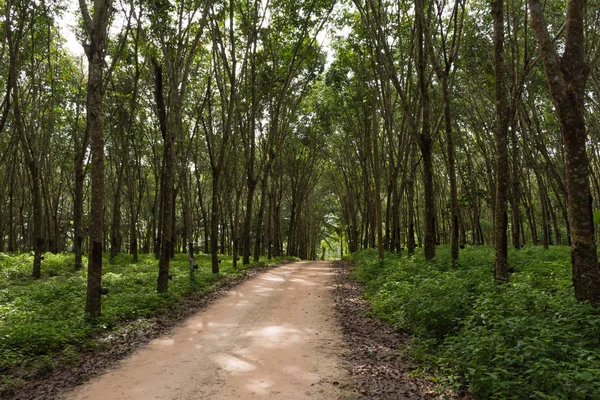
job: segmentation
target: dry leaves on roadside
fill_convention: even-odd
[[[345,356],[345,367],[349,370],[351,383],[354,394],[343,398],[344,400],[361,399],[387,399],[391,400],[416,399],[434,399],[431,382],[421,378],[413,377],[409,374],[415,367],[406,356],[402,354],[402,350],[408,345],[410,338],[381,321],[366,315],[368,304],[363,298],[364,290],[359,284],[348,279],[350,263],[344,262],[337,262],[336,267],[335,287],[333,295],[335,300],[335,307],[339,322],[342,328],[344,339],[348,346]]]

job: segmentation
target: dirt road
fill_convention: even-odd
[[[268,271],[236,287],[226,296],[192,317],[168,335],[153,341],[147,346],[121,362],[118,368],[69,393],[65,398],[77,400],[162,399],[167,400],[218,399],[336,399],[340,396],[339,387],[344,375],[339,358],[341,350],[341,336],[335,321],[331,298],[332,264],[325,262],[297,262]]]

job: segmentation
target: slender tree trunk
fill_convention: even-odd
[[[253,177],[253,171],[251,174],[249,171],[247,183],[248,187],[246,202],[246,206],[244,220],[243,224],[242,241],[242,258],[243,265],[247,265],[250,263],[251,247],[251,238],[253,205],[254,195],[256,187],[256,181]]]
[[[448,75],[447,73],[442,76],[443,101],[444,107],[444,122],[446,134],[446,141],[448,157],[448,170],[450,185],[450,203],[451,225],[451,259],[454,266],[459,256],[459,210],[455,164],[455,153],[453,137],[452,120],[449,89]]]
[[[411,157],[410,166],[411,170],[409,174],[407,185],[408,226],[407,239],[407,245],[408,255],[410,256],[414,255],[416,245],[415,240],[415,222],[414,199],[415,183],[416,167],[414,166],[415,162],[415,147],[413,143],[410,159]]]
[[[195,266],[193,234],[192,235],[193,227],[192,223],[191,200],[190,189],[188,179],[188,172],[184,163],[182,163],[180,170],[182,207],[184,230],[184,239],[186,243],[188,257],[189,277],[191,282],[195,281]]]
[[[519,157],[517,136],[516,129],[517,124],[513,120],[511,132],[512,159],[512,202],[511,206],[512,210],[512,244],[515,249],[521,249],[520,236],[520,218],[519,201],[520,197],[519,172]]]
[[[545,190],[545,186],[542,181],[540,176],[538,174],[537,178],[538,182],[538,189],[540,201],[541,210],[542,218],[542,226],[543,232],[542,239],[543,247],[548,250],[550,238],[549,233],[548,209],[547,198]]]
[[[9,226],[8,231],[8,252],[14,253],[16,248],[16,231],[14,213],[14,199],[15,193],[14,188],[15,174],[16,166],[13,164],[11,167],[10,188],[9,195],[9,215],[8,222]]]
[[[435,219],[435,201],[433,185],[432,144],[432,139],[430,129],[430,102],[426,72],[427,60],[425,45],[424,40],[425,30],[423,25],[424,21],[424,18],[417,18],[418,51],[417,64],[417,68],[422,111],[422,121],[421,132],[419,135],[419,141],[423,162],[423,182],[425,195],[424,214],[425,239],[424,240],[424,254],[426,260],[432,260],[435,256],[436,250],[435,227],[436,223]],[[417,13],[424,17],[424,0],[416,0],[415,8]]]
[[[119,166],[118,168],[116,186],[113,201],[112,217],[111,221],[110,262],[113,263],[114,259],[121,249],[121,234],[120,230],[121,220],[121,191],[123,171],[123,167]]]
[[[138,246],[137,229],[136,226],[136,217],[132,213],[130,223],[130,254],[132,254],[134,263],[138,262],[138,255],[139,251]]]
[[[266,247],[267,259],[271,260],[273,253],[274,222],[274,195],[273,190],[274,182],[276,178],[273,177],[267,198],[268,203],[267,212],[267,219],[266,235],[267,237],[265,241]]]
[[[219,246],[218,242],[219,236],[219,214],[218,210],[219,204],[219,198],[218,194],[220,181],[220,171],[215,171],[213,168],[212,191],[211,218],[210,243],[212,274],[219,274],[219,269],[218,250]]]
[[[256,229],[254,254],[253,261],[258,262],[260,257],[261,249],[261,241],[263,234],[263,221],[265,209],[268,175],[268,170],[265,171],[261,185],[261,191],[259,211],[258,210]]]
[[[235,209],[234,213],[233,213],[231,226],[233,245],[233,267],[237,269],[237,262],[238,264],[240,242],[239,237],[239,228],[240,210],[242,199],[242,191],[241,187],[236,190]],[[235,185],[239,187],[241,185]]]
[[[161,188],[161,209],[162,215],[161,222],[162,232],[159,228],[161,239],[159,258],[159,272],[157,280],[157,289],[159,293],[167,292],[168,288],[169,265],[170,261],[172,244],[172,218],[174,182],[173,174],[174,160],[174,132],[168,130],[166,106],[165,107],[163,88],[163,74],[162,67],[154,58],[153,62],[155,77],[155,95],[157,106],[159,124],[164,143]]]
[[[89,12],[84,0],[80,0],[80,6],[90,43],[84,46],[88,60],[87,105],[86,103],[87,117],[86,129],[91,140],[91,192],[89,225],[90,251],[88,261],[88,275],[86,305],[86,313],[93,318],[99,317],[101,313],[101,284],[104,229],[104,207],[105,195],[104,172],[104,150],[103,97],[103,73],[105,50],[105,39],[112,1],[108,0],[100,0],[95,2],[93,20],[90,17]]]
[[[535,210],[527,204],[526,205],[526,214],[530,227],[530,229],[532,237],[532,245],[537,247],[538,243],[538,239],[537,226],[535,218]]]
[[[508,258],[507,227],[508,173],[509,169],[508,160],[508,125],[509,112],[505,84],[504,47],[504,0],[493,0],[492,5],[492,15],[494,22],[494,61],[496,116],[496,193],[494,213],[494,240],[495,252],[494,277],[496,281],[503,282],[508,281]]]
[[[170,259],[174,259],[176,251],[179,251],[179,247],[177,242],[176,221],[176,207],[177,191],[174,186],[174,171],[173,173],[173,187],[171,205],[171,238],[170,255],[169,253]],[[175,168],[175,151],[173,151],[173,168]],[[173,138],[173,144],[175,143],[174,136]]]
[[[296,230],[297,232],[296,223],[296,210],[297,208],[296,203],[296,199],[292,198],[290,209],[290,215],[289,230],[288,241],[287,254],[290,256],[297,256],[296,241]]]
[[[381,189],[381,177],[379,157],[378,138],[379,134],[378,123],[376,113],[373,112],[372,118],[373,124],[373,165],[375,184],[373,199],[375,206],[375,227],[377,238],[378,258],[381,262],[384,258],[384,251],[382,231],[381,199],[380,197]]]

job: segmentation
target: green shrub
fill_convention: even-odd
[[[427,367],[437,369],[445,385],[455,389],[466,387],[477,399],[600,399],[600,312],[586,303],[577,303],[572,294],[569,248],[563,247],[547,249],[531,247],[509,253],[509,262],[515,269],[508,284],[500,285],[493,283],[493,251],[490,247],[468,248],[460,252],[460,262],[452,269],[448,248],[441,247],[435,261],[426,263],[421,253],[409,258],[389,255],[383,263],[377,262],[374,251],[365,251],[355,255],[356,269],[354,277],[365,285],[375,315],[416,336],[412,354]]]
[[[231,257],[222,256],[221,273],[217,275],[211,273],[209,255],[197,255],[197,262],[200,268],[196,272],[196,280],[192,283],[189,278],[189,269],[187,255],[178,255],[171,263],[170,271],[173,276],[168,293],[160,294],[156,291],[157,262],[152,255],[140,255],[139,262],[133,264],[131,255],[119,254],[111,265],[106,259],[103,269],[102,285],[109,288],[109,294],[103,298],[101,319],[92,324],[85,320],[84,312],[86,289],[86,270],[75,271],[73,254],[46,254],[42,266],[42,279],[36,280],[31,278],[32,254],[11,255],[0,253],[0,373],[25,364],[40,366],[39,371],[52,367],[52,355],[61,350],[64,362],[72,362],[77,356],[79,348],[92,345],[89,341],[90,335],[118,326],[122,322],[156,314],[163,308],[181,301],[184,296],[195,291],[204,293],[229,280],[241,275],[250,268],[255,268],[259,265],[232,267]],[[281,258],[272,260],[269,264],[283,262]]]

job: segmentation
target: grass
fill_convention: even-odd
[[[0,253],[0,367],[1,385],[5,387],[19,386],[25,380],[56,368],[54,354],[61,352],[61,362],[73,362],[77,360],[81,351],[95,346],[92,336],[115,328],[125,322],[158,314],[166,307],[176,304],[193,292],[207,293],[235,278],[244,275],[249,269],[266,265],[264,261],[247,266],[232,267],[231,257],[221,256],[220,274],[216,275],[211,272],[209,255],[199,255],[196,259],[198,266],[195,282],[189,280],[188,258],[185,254],[177,255],[171,263],[170,272],[173,276],[167,293],[159,294],[156,290],[158,263],[152,255],[140,255],[138,263],[132,263],[132,256],[119,254],[111,265],[105,257],[102,285],[109,288],[109,294],[103,297],[101,318],[91,324],[84,316],[87,274],[85,270],[73,271],[74,259],[72,254],[46,254],[42,266],[42,278],[38,280],[31,278],[32,254],[11,255]],[[272,259],[269,264],[281,263],[284,259]]]
[[[468,247],[460,252],[460,260],[455,269],[451,267],[449,248],[441,246],[434,262],[425,262],[422,251],[411,257],[386,254],[386,260],[380,265],[375,251],[370,250],[355,254],[355,278],[366,286],[374,315],[415,336],[411,353],[424,370],[436,376],[441,389],[467,390],[477,399],[600,399],[600,311],[585,303],[579,303],[574,300],[571,280],[570,249],[566,247],[527,247],[519,251],[510,250],[508,263],[516,269],[507,285],[493,283],[493,249],[489,247]]]

